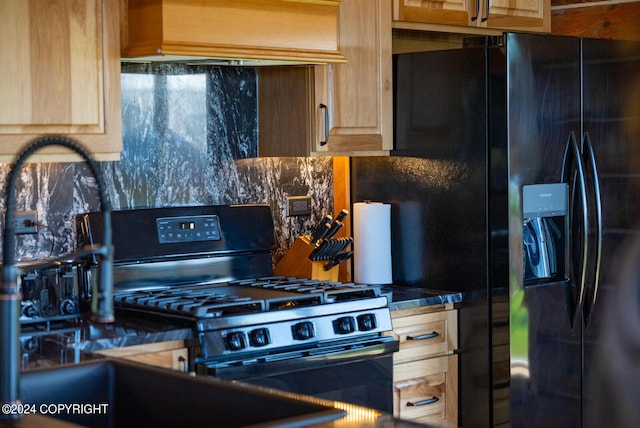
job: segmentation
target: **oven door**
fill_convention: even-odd
[[[240,361],[231,361],[200,364],[197,369],[198,373],[214,376],[226,380],[236,380],[251,384],[337,401],[355,404],[391,413],[393,409],[393,353],[398,350],[398,342],[390,337],[378,336],[370,339],[319,346],[312,349],[283,352]]]

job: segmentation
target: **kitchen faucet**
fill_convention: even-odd
[[[84,249],[85,253],[97,254],[101,257],[98,269],[98,278],[93,290],[91,305],[92,320],[99,322],[113,322],[113,252],[111,236],[111,209],[102,177],[96,163],[86,149],[76,142],[66,137],[58,136],[43,136],[35,139],[25,147],[12,166],[7,178],[5,190],[6,200],[6,210],[3,237],[3,255],[2,280],[0,287],[0,406],[20,404],[19,393],[20,385],[19,349],[21,293],[17,283],[17,270],[15,264],[15,203],[14,196],[16,183],[19,171],[26,159],[36,151],[47,146],[63,146],[75,152],[82,157],[90,169],[97,183],[104,225],[102,245]],[[3,411],[0,414],[0,419],[14,419],[20,416]]]

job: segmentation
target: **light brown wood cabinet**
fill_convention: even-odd
[[[348,60],[346,64],[315,66],[315,115],[316,123],[314,144],[312,150],[320,154],[368,154],[387,154],[393,147],[392,52],[391,17],[391,3],[387,0],[362,1],[356,0],[344,0],[339,9],[339,49]]]
[[[154,366],[164,368],[185,372],[189,372],[188,361],[188,349],[185,345],[183,340],[153,343],[116,348],[97,352],[98,354],[110,357],[120,358]]]
[[[486,34],[491,33],[497,33],[503,30],[541,32],[551,32],[551,19],[550,0],[422,0],[393,0],[394,4],[393,19],[395,28],[438,31]]]
[[[590,38],[640,41],[640,1],[585,2],[578,0],[552,0],[552,34],[559,35]]]
[[[457,311],[452,304],[447,304],[392,311],[393,335],[400,344],[400,349],[394,356],[394,416],[401,419],[444,426],[457,426],[458,416],[458,357],[455,353],[458,346],[457,320]]]
[[[227,59],[273,61],[291,61],[309,63],[344,62],[344,58],[337,48],[337,13],[340,0],[120,0],[127,4],[123,9],[126,14],[123,36],[122,54],[124,58],[137,58],[157,61],[183,59],[190,61],[201,59]]]
[[[119,3],[109,0],[54,0],[43,2],[16,0],[3,0],[0,4],[0,132],[0,160],[9,161],[29,141],[37,137],[50,134],[64,134],[81,141],[99,160],[118,159],[122,146],[120,87]],[[50,147],[36,153],[30,160],[58,161],[80,159],[64,148]]]
[[[358,0],[343,0],[339,9],[339,49],[347,59],[348,63],[298,67],[271,67],[258,70],[259,156],[360,155],[387,155],[393,147],[393,128],[391,4],[389,0],[362,1]]]

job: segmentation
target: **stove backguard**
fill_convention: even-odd
[[[268,276],[272,274],[273,265],[271,253],[275,245],[272,214],[269,205],[223,205],[219,206],[201,206],[150,208],[114,211],[112,217],[114,256],[114,290],[167,285],[178,286],[183,283],[189,284],[195,281],[221,281]],[[95,213],[89,213],[76,216],[78,247],[96,244],[94,237],[100,237],[103,225],[101,216]],[[97,264],[93,258],[87,262],[89,282],[91,281],[91,267]]]

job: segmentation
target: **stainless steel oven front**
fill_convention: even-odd
[[[337,401],[355,404],[391,413],[393,409],[393,353],[398,350],[398,342],[387,336],[376,336],[355,341],[351,341],[310,349],[296,350],[252,358],[246,356],[237,360],[212,361],[195,366],[199,375],[208,375],[227,380],[236,380],[251,384]]]

